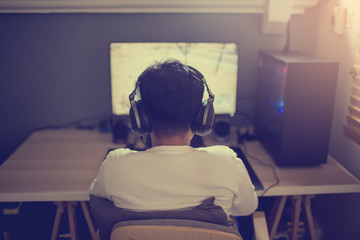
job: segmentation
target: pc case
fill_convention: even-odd
[[[302,53],[264,52],[260,52],[258,58],[258,68],[255,119],[254,123],[255,131],[260,141],[264,147],[273,158],[277,165],[284,166],[318,165],[326,162],[328,152],[337,77],[338,77],[338,63],[336,62],[312,56]]]

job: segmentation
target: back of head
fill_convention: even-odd
[[[148,68],[139,76],[141,100],[144,110],[152,124],[152,130],[158,137],[169,136],[180,136],[186,133],[191,127],[191,123],[195,117],[202,103],[202,99],[204,90],[204,85],[200,77],[186,65],[176,60],[167,60],[163,62],[158,62]]]

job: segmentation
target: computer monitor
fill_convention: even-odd
[[[157,61],[161,61],[169,58],[173,58],[192,66],[199,70],[205,77],[211,90],[215,95],[215,101],[214,105],[216,114],[226,114],[233,115],[236,111],[236,102],[238,71],[238,47],[236,43],[226,42],[143,42],[111,42],[110,47],[111,88],[112,113],[114,117],[128,115],[130,106],[129,103],[129,95],[133,90],[138,77],[146,68]],[[205,90],[204,95],[204,99],[208,97]]]

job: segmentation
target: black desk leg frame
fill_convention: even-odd
[[[311,199],[314,198],[314,195],[295,195],[293,196],[285,196],[277,197],[274,204],[273,208],[269,216],[268,225],[269,226],[270,238],[272,240],[275,238],[277,229],[285,206],[287,199],[290,197],[292,201],[291,212],[291,222],[288,224],[290,228],[289,230],[290,240],[298,240],[299,227],[305,223],[300,222],[300,218],[301,206],[305,212],[306,228],[309,231],[310,239],[316,240],[315,232],[314,223],[311,211]]]

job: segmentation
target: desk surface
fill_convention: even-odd
[[[106,154],[108,149],[122,147],[112,143],[112,137],[110,133],[102,133],[92,130],[60,129],[62,130],[47,130],[35,132],[0,166],[0,202],[11,201],[86,201],[90,198],[88,191],[91,183],[96,175],[99,167]],[[246,143],[245,153],[251,166],[262,183],[265,190],[276,181],[272,169],[258,162],[255,158],[275,167],[280,183],[267,191],[263,196],[275,196],[305,194],[340,193],[360,192],[360,182],[330,156],[327,164],[313,167],[289,168],[277,167],[269,156],[257,141]],[[264,190],[259,190],[257,195],[261,196]]]
[[[115,148],[120,146],[112,143],[112,137],[110,133],[101,133],[91,130],[62,129],[60,130],[47,130],[35,132],[0,166],[0,201],[87,201],[89,198],[89,188],[91,183],[96,176],[98,169],[102,162],[109,148]]]
[[[327,163],[316,166],[302,167],[281,167],[277,166],[271,157],[267,153],[258,141],[254,141],[252,142],[246,142],[242,149],[246,156],[248,161],[264,187],[264,190],[258,191],[258,195],[261,196],[265,191],[264,196],[304,195],[321,194],[348,193],[360,192],[360,181],[356,178],[340,164],[330,156],[328,156]],[[279,180],[278,184],[272,187],[267,192],[266,190],[277,181],[272,168],[274,169]]]

